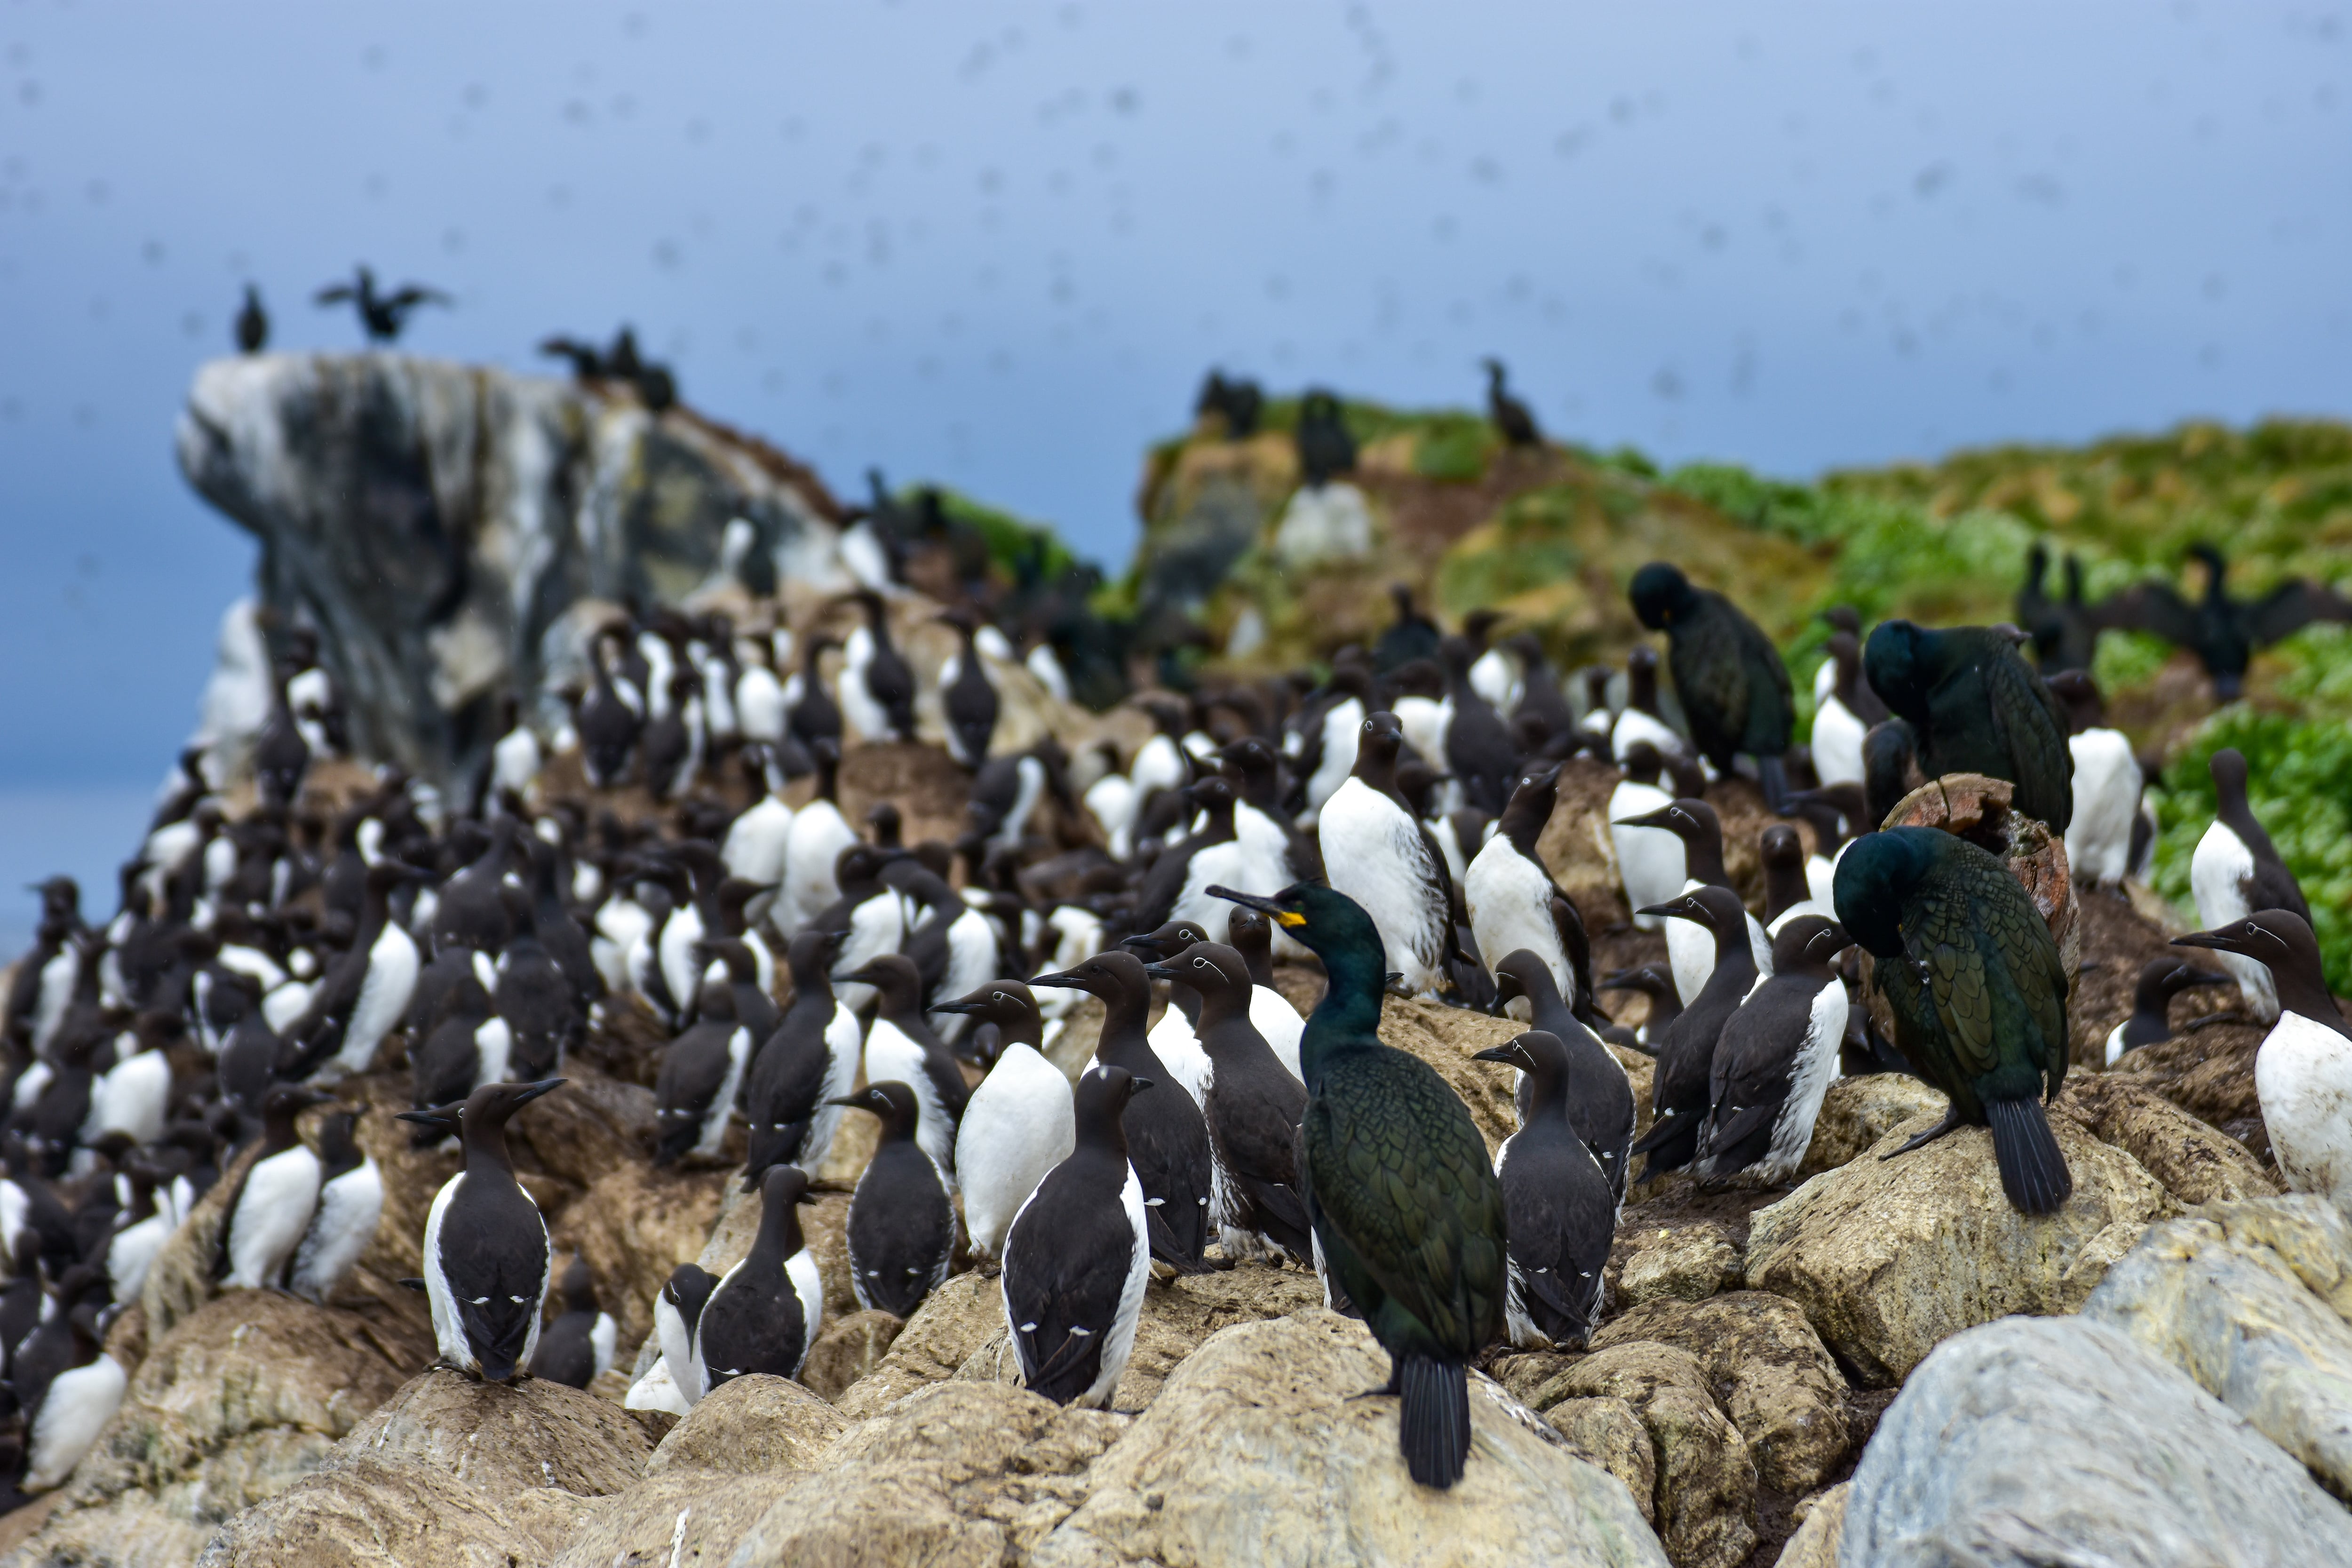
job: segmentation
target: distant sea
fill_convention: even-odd
[[[95,925],[110,919],[118,908],[118,870],[138,847],[155,799],[154,784],[101,784],[78,786],[0,787],[0,963],[14,960],[30,944],[39,901],[26,887],[62,871],[81,884],[83,915]]]

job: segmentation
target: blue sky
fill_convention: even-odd
[[[1140,447],[1179,424],[1211,362],[1291,388],[1310,380],[1403,405],[1472,401],[1480,354],[1501,353],[1548,427],[1582,440],[1727,458],[1792,475],[2007,438],[2071,439],[2206,416],[2352,412],[2352,18],[2343,5],[142,5],[14,0],[0,10],[0,518],[15,591],[0,639],[0,789],[144,793],[191,722],[218,614],[250,570],[246,541],[186,494],[170,461],[171,420],[196,363],[225,348],[240,284],[260,283],[285,346],[353,346],[356,326],[306,297],[358,260],[451,289],[457,308],[419,318],[414,350],[530,368],[541,335],[634,322],[701,408],[771,437],[854,491],[866,465],[945,481],[1054,523],[1114,566],[1127,555]]]

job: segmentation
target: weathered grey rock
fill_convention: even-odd
[[[875,1369],[850,1387],[836,1402],[845,1415],[856,1421],[880,1415],[906,1395],[929,1385],[952,1379],[969,1360],[1005,1330],[1000,1282],[969,1273],[950,1279],[929,1295],[905,1325]]]
[[[1573,1454],[1615,1477],[1626,1489],[1645,1521],[1654,1524],[1657,1458],[1649,1432],[1632,1405],[1615,1397],[1561,1398],[1541,1413]]]
[[[1762,1485],[1783,1493],[1807,1493],[1843,1461],[1851,1448],[1845,1409],[1847,1382],[1798,1307],[1782,1297],[1742,1290],[1695,1303],[1668,1299],[1653,1301],[1610,1321],[1593,1336],[1593,1349],[1648,1340],[1684,1348],[1698,1358],[1717,1394],[1729,1389],[1722,1407],[1746,1440]]]
[[[1633,1306],[1664,1298],[1697,1302],[1741,1281],[1742,1256],[1727,1227],[1712,1221],[1673,1227],[1643,1228],[1629,1237],[1633,1249],[1624,1263],[1613,1298],[1617,1305]]]
[[[2179,1367],[2343,1495],[2352,1495],[2352,1327],[2273,1250],[2220,1220],[2194,1216],[2151,1227],[2139,1245],[2116,1265],[2083,1308],[2084,1317],[2118,1328],[2148,1352]],[[2315,1235],[2341,1234],[2345,1223],[2331,1203],[2298,1194],[2259,1205],[2279,1209],[2284,1226],[2308,1225]],[[2256,1204],[2225,1205],[2242,1213]]]
[[[2003,1196],[1987,1130],[1965,1128],[1892,1161],[1878,1158],[1933,1122],[1925,1117],[1899,1125],[1862,1158],[1809,1180],[1790,1196],[1751,1215],[1746,1284],[1799,1302],[1821,1339],[1871,1387],[1897,1384],[1938,1342],[1961,1330],[2013,1312],[2070,1312],[2079,1308],[2111,1264],[2136,1243],[2147,1224],[2179,1212],[2166,1191],[2127,1154],[2095,1138],[2068,1117],[2053,1116],[2052,1128],[2074,1173],[2074,1194],[2058,1214],[2036,1218],[2020,1215]]]
[[[585,1500],[620,1493],[637,1482],[652,1447],[644,1427],[615,1405],[542,1379],[509,1386],[484,1384],[451,1371],[436,1370],[412,1380],[338,1443],[320,1468],[278,1496],[228,1521],[199,1559],[205,1568],[334,1568],[341,1564],[538,1563],[551,1560],[593,1517]]]
[[[161,1564],[191,1563],[221,1523],[244,1509],[278,1495],[324,1462],[336,1443],[402,1384],[432,1351],[352,1312],[314,1306],[273,1291],[236,1291],[214,1300],[178,1323],[138,1366],[119,1412],[76,1471],[66,1492],[17,1561]]]
[[[1884,1073],[1833,1079],[1825,1093],[1808,1150],[1799,1168],[1799,1176],[1809,1176],[1845,1165],[1864,1153],[1900,1124],[1929,1114],[1940,1120],[1948,1106],[1947,1096],[1921,1079],[1899,1073]]]
[[[1839,1562],[1847,1568],[1922,1568],[1966,1563],[1975,1568],[2074,1563],[2168,1568],[2191,1563],[2264,1568],[2352,1563],[2352,1518],[2294,1461],[2187,1377],[2109,1325],[2081,1320],[2012,1319],[1979,1327],[1946,1343],[1918,1367],[1883,1417],[1855,1471],[1846,1503]]]
[[[800,1373],[800,1383],[824,1400],[837,1400],[846,1390],[879,1364],[903,1328],[903,1321],[887,1312],[876,1309],[857,1310],[839,1319],[827,1319]]]
[[[1463,1482],[1443,1493],[1412,1484],[1398,1449],[1395,1403],[1347,1396],[1385,1380],[1386,1360],[1360,1324],[1318,1309],[1294,1317],[1237,1326],[1215,1336],[1176,1371],[1156,1402],[1087,1473],[1086,1501],[1037,1545],[1031,1560],[1044,1568],[1174,1563],[1290,1564],[1484,1563],[1658,1564],[1666,1561],[1623,1486],[1572,1455],[1490,1382],[1473,1380],[1473,1448]]]
[[[1751,1518],[1758,1478],[1745,1438],[1715,1401],[1707,1370],[1690,1351],[1646,1341],[1615,1344],[1581,1358],[1549,1383],[1531,1404],[1545,1411],[1566,1400],[1607,1398],[1624,1402],[1651,1435],[1657,1480],[1650,1516],[1675,1568],[1726,1568],[1743,1562],[1757,1543]]]
[[[802,1479],[746,1532],[730,1562],[750,1568],[819,1563],[994,1563],[1018,1561],[1077,1506],[1088,1483],[1087,1468],[1129,1426],[1129,1418],[1103,1412],[1062,1408],[1024,1390],[993,1384],[955,1383],[925,1389],[884,1417],[854,1429],[838,1441],[827,1471]]]
[[[850,1425],[833,1405],[801,1384],[777,1376],[748,1375],[731,1379],[709,1394],[663,1438],[646,1465],[645,1475],[654,1478],[674,1470],[707,1470],[736,1475],[767,1475],[815,1469]]]
[[[1850,1483],[1843,1482],[1807,1500],[1810,1505],[1794,1532],[1784,1544],[1774,1568],[1838,1568]]]
[[[2147,1088],[2122,1075],[2077,1073],[2070,1079],[2054,1111],[2074,1116],[2104,1141],[2125,1150],[2184,1205],[2274,1196],[2280,1190],[2244,1145]]]
[[[195,489],[261,541],[258,584],[263,610],[319,626],[324,664],[352,699],[356,743],[366,753],[444,780],[462,776],[492,741],[496,696],[515,686],[530,690],[542,675],[546,635],[576,600],[679,601],[712,575],[730,520],[750,521],[758,554],[782,576],[821,584],[837,578],[835,505],[812,473],[773,449],[679,408],[653,417],[633,398],[489,369],[377,352],[365,354],[270,354],[210,362],[199,371],[178,426],[178,461]]]
[[[795,1473],[718,1479],[700,1471],[680,1471],[650,1477],[618,1496],[583,1501],[577,1507],[579,1521],[553,1562],[554,1568],[612,1568],[616,1563],[630,1568],[666,1568],[668,1563],[717,1565],[728,1563],[743,1539],[770,1509],[798,1495],[807,1478]]]

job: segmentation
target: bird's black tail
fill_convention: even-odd
[[[1400,1440],[1412,1479],[1419,1484],[1443,1489],[1451,1488],[1463,1475],[1471,1443],[1471,1422],[1465,1369],[1461,1365],[1411,1353],[1399,1361],[1394,1373],[1402,1398]]]
[[[2033,1215],[2052,1214],[2063,1206],[2074,1192],[2071,1173],[2038,1099],[2029,1099],[1984,1101],[2004,1191],[2012,1205],[2021,1213]]]

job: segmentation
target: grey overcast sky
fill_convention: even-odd
[[[148,4],[0,3],[0,507],[12,594],[0,640],[0,787],[90,801],[156,779],[192,719],[218,616],[249,571],[247,542],[185,492],[169,457],[173,415],[197,362],[225,349],[240,283],[261,285],[282,347],[354,347],[356,326],[307,295],[358,261],[451,289],[457,308],[419,316],[407,347],[530,370],[541,334],[635,324],[701,408],[768,435],[853,491],[866,465],[945,481],[1044,520],[1116,568],[1133,540],[1132,490],[1144,442],[1178,426],[1208,364],[1406,405],[1474,400],[1479,354],[1503,353],[1546,425],[1563,435],[1800,474],[2005,438],[2068,439],[2203,416],[2352,411],[2352,85],[2344,5],[1885,4]],[[17,819],[13,856],[52,850]]]

